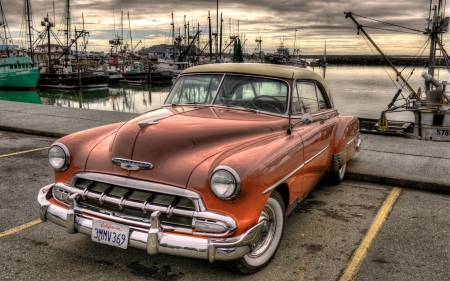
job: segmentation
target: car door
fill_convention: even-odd
[[[293,116],[296,116],[298,125],[294,126],[293,131],[297,132],[302,138],[304,147],[304,152],[302,172],[302,178],[303,182],[301,196],[305,196],[318,182],[329,167],[332,155],[331,150],[330,143],[333,132],[338,120],[338,115],[336,110],[332,108],[332,102],[328,99],[322,86],[315,81],[302,81],[296,81],[294,91],[292,104]]]

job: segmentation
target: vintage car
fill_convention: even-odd
[[[161,108],[141,115],[127,122],[114,124],[79,132],[59,139],[49,149],[48,158],[55,171],[55,182],[39,190],[40,218],[65,227],[68,233],[80,233],[91,236],[92,241],[122,248],[133,247],[145,250],[151,255],[162,253],[214,261],[226,261],[231,268],[243,273],[254,273],[267,265],[274,256],[281,241],[286,218],[325,175],[334,183],[339,183],[344,177],[346,164],[360,147],[359,126],[357,118],[341,116],[335,108],[328,86],[320,76],[312,71],[290,66],[263,64],[230,64],[205,65],[188,68],[181,73]]]

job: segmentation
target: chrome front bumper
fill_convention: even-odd
[[[262,228],[264,222],[260,222],[241,235],[235,237],[225,238],[209,238],[193,237],[162,231],[160,220],[160,212],[156,211],[151,214],[151,226],[149,230],[135,227],[130,227],[128,246],[145,250],[151,255],[161,253],[208,260],[211,263],[217,260],[233,260],[241,257],[254,250],[260,241]],[[93,218],[82,214],[76,210],[76,195],[70,196],[70,206],[69,210],[51,203],[47,200],[47,196],[54,184],[51,184],[44,187],[39,191],[38,198],[38,202],[40,205],[40,217],[42,221],[49,221],[66,228],[68,233],[80,233],[91,236]]]

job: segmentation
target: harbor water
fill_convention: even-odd
[[[307,67],[325,77],[332,94],[335,106],[342,115],[350,115],[358,117],[378,119],[381,113],[391,101],[397,90],[395,85],[396,75],[390,68],[378,66],[340,66],[330,65],[326,69]],[[56,106],[81,108],[122,112],[143,113],[160,107],[163,103],[173,84],[136,86],[120,84],[101,89],[78,91],[39,90],[32,92],[11,92],[0,91],[0,100],[9,100],[21,102],[30,102]],[[424,81],[420,74],[427,69],[398,68],[404,77],[408,77],[413,70],[413,74],[408,80],[413,89],[424,88]],[[389,120],[408,121],[414,121],[413,114],[409,112],[392,113],[387,116]],[[448,77],[438,77],[445,81]],[[406,89],[403,95],[407,98]]]

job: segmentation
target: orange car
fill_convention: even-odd
[[[340,116],[335,108],[327,85],[321,77],[314,72],[296,67],[261,64],[213,64],[193,67],[182,72],[168,96],[162,108],[149,112],[127,122],[114,124],[84,131],[61,138],[52,145],[48,155],[51,166],[55,169],[55,183],[44,187],[39,191],[40,218],[65,227],[69,233],[81,233],[91,236],[92,241],[122,248],[133,247],[145,250],[151,255],[162,253],[201,259],[227,261],[232,268],[243,273],[254,273],[268,264],[275,254],[281,240],[286,218],[325,174],[337,184],[344,178],[346,164],[360,147],[359,126],[357,118]]]

